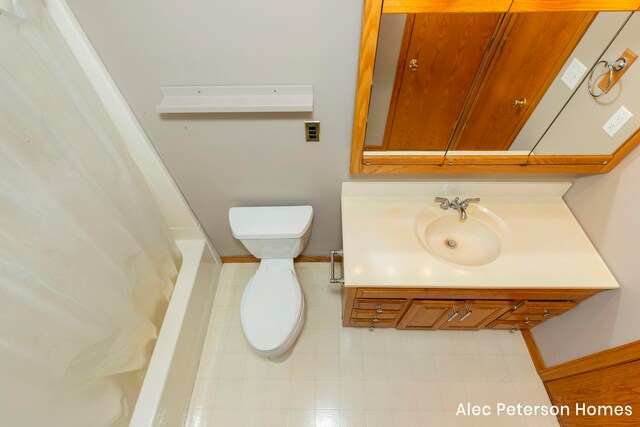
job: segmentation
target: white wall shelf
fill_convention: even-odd
[[[183,86],[161,87],[163,98],[160,104],[156,108],[159,113],[196,113],[239,112],[313,112],[313,85],[272,85],[270,86]]]

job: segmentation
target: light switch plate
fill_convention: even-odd
[[[608,121],[604,124],[602,128],[609,136],[609,137],[613,137],[619,130],[633,115],[632,113],[623,106],[621,106]]]
[[[561,79],[569,89],[573,90],[581,79],[586,71],[587,71],[587,67],[583,64],[576,58],[574,58],[565,72],[562,76]]]

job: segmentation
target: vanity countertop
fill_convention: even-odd
[[[402,287],[519,288],[561,288],[616,289],[619,285],[565,203],[562,197],[570,187],[572,183],[558,182],[531,183],[505,182],[344,182],[342,189],[342,216],[345,287]],[[431,219],[444,215],[458,215],[454,210],[442,211],[434,200],[436,196],[454,198],[481,197],[478,206],[469,205],[468,218],[487,213],[497,218],[507,232],[500,256],[488,264],[477,266],[461,266],[439,258],[426,249],[423,238],[425,218]]]

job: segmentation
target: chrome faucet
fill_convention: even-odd
[[[453,201],[449,201],[449,199],[442,197],[436,197],[435,200],[436,202],[440,202],[440,208],[444,210],[451,209],[456,210],[460,212],[460,220],[464,221],[467,219],[467,215],[466,210],[470,202],[471,203],[476,203],[480,201],[480,198],[468,198],[461,201],[459,197],[456,197]]]

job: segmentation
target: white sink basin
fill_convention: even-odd
[[[463,221],[457,211],[443,211],[439,213],[432,209],[420,215],[416,223],[416,234],[421,243],[429,253],[438,258],[460,266],[480,266],[490,263],[495,260],[503,253],[508,240],[509,231],[504,223],[488,210],[477,206],[470,206],[467,210],[468,218]]]

